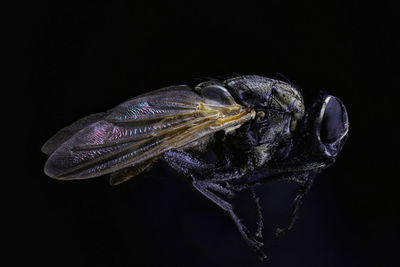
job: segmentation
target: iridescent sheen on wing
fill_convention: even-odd
[[[117,171],[124,168],[134,166],[146,161],[157,157],[164,152],[173,149],[187,146],[217,131],[230,129],[238,126],[251,119],[250,111],[242,106],[235,103],[226,92],[224,88],[216,89],[214,96],[219,94],[220,103],[207,95],[200,95],[187,86],[171,86],[134,98],[123,103],[93,120],[87,120],[85,125],[65,127],[64,131],[74,133],[68,138],[64,137],[63,141],[57,137],[53,138],[52,144],[58,144],[57,148],[47,149],[50,155],[45,167],[46,174],[57,179],[81,179],[94,177]]]

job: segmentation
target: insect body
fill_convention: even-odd
[[[288,179],[299,183],[300,187],[293,205],[293,215],[287,228],[277,230],[278,234],[292,228],[303,197],[310,187],[315,175],[334,162],[346,139],[348,132],[348,120],[345,107],[338,98],[325,94],[306,110],[303,98],[299,91],[288,83],[255,75],[235,77],[224,81],[207,81],[199,84],[193,89],[184,85],[166,87],[131,99],[106,112],[90,115],[61,130],[41,148],[49,157],[43,169],[48,176],[63,180],[85,179],[110,174],[110,183],[115,185],[125,181],[144,171],[158,160],[162,160],[179,173],[187,177],[197,190],[229,214],[244,238],[256,251],[261,258],[266,258],[261,249],[262,217],[258,199],[253,190],[256,185],[277,179]],[[256,233],[250,233],[235,212],[230,199],[237,191],[248,191],[256,203],[258,218],[258,228]],[[212,152],[218,160],[209,163],[200,156],[206,152]]]

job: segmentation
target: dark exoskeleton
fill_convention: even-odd
[[[193,89],[183,85],[167,87],[133,98],[106,112],[90,115],[61,130],[43,146],[42,151],[50,156],[45,166],[45,173],[53,178],[67,180],[91,178],[110,173],[110,184],[118,184],[131,178],[145,170],[157,160],[163,160],[176,171],[186,177],[197,190],[228,213],[235,223],[240,233],[250,246],[254,248],[262,260],[266,257],[261,247],[262,228],[263,224],[261,208],[253,187],[260,184],[276,180],[287,179],[299,183],[299,189],[293,203],[292,216],[288,226],[282,229],[277,229],[277,234],[284,233],[293,227],[302,199],[312,185],[314,177],[325,168],[333,164],[344,144],[348,134],[348,121],[346,109],[339,99],[330,95],[323,95],[306,110],[301,93],[293,86],[284,82],[255,75],[235,77],[224,81],[213,80],[200,83]],[[257,208],[257,230],[252,234],[239,218],[230,199],[239,191],[247,191],[254,201]],[[213,162],[204,160],[204,153],[213,153],[215,158]]]

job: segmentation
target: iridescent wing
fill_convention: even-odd
[[[219,86],[198,88],[198,93],[186,86],[171,86],[131,99],[106,112],[88,116],[63,129],[52,138],[43,146],[42,151],[50,155],[44,169],[48,176],[58,179],[80,179],[96,177],[101,175],[115,172],[129,167],[143,165],[169,150],[187,148],[194,145],[196,141],[211,135],[216,132],[222,130],[228,131],[237,128],[250,119],[254,114],[251,110],[236,103],[226,89]]]

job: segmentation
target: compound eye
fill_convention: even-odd
[[[320,129],[320,138],[323,143],[328,144],[334,143],[339,140],[347,133],[348,127],[348,122],[347,113],[345,108],[341,101],[337,97],[329,96],[325,101],[326,105],[323,111]]]

